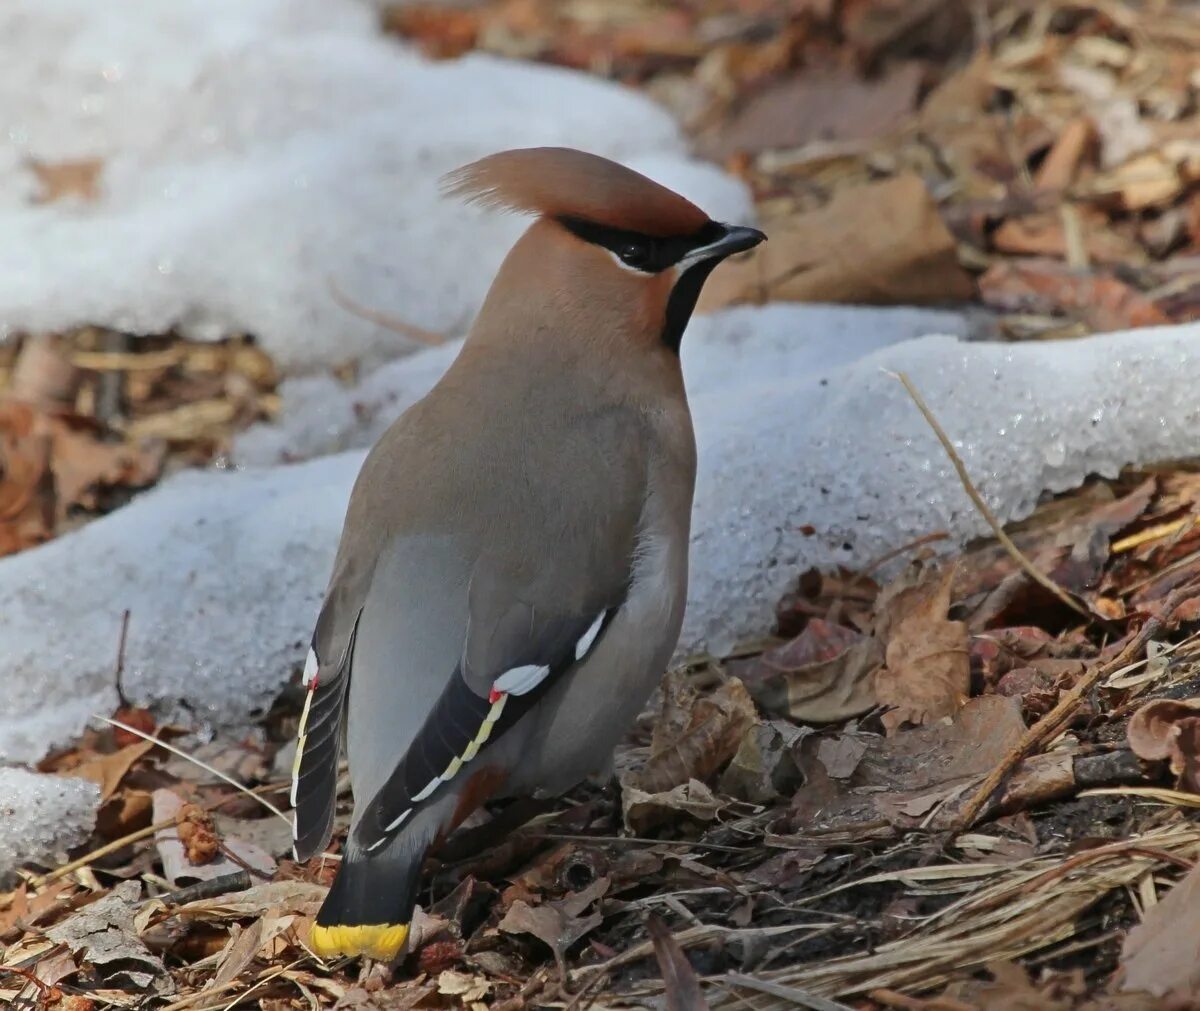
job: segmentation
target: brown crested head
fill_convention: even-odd
[[[448,174],[443,181],[445,192],[484,206],[557,219],[572,218],[658,237],[667,237],[695,233],[709,220],[706,214],[685,198],[629,168],[602,157],[570,148],[545,147],[509,150],[490,155]]]
[[[498,288],[510,288],[524,277],[546,279],[551,260],[559,274],[553,286],[558,298],[574,289],[595,319],[601,298],[614,310],[631,309],[640,326],[649,326],[661,343],[676,351],[701,289],[711,270],[724,258],[758,244],[766,237],[755,229],[716,223],[692,202],[635,171],[603,157],[572,149],[547,147],[503,151],[450,172],[443,180],[444,192],[484,206],[535,215],[540,218],[513,251],[495,282],[488,303],[512,305],[518,301],[496,298]]]

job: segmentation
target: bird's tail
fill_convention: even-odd
[[[389,962],[403,951],[407,940],[420,874],[422,853],[404,845],[398,853],[391,846],[377,854],[348,848],[331,888],[320,909],[310,934],[309,945],[318,956],[326,959],[342,956],[364,956]]]

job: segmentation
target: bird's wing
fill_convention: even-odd
[[[510,571],[485,557],[475,566],[469,591],[469,609],[462,656],[429,714],[381,789],[371,798],[356,823],[356,842],[369,851],[386,843],[425,802],[434,800],[488,746],[501,738],[558,681],[567,675],[596,645],[619,608],[624,588],[614,587],[607,599],[569,610],[556,603],[537,605],[524,598],[522,591],[530,588],[514,582]]]
[[[307,859],[324,848],[332,835],[336,805],[336,787],[345,705],[361,606],[349,605],[341,595],[333,594],[326,599],[317,623],[304,670],[302,683],[307,690],[298,730],[297,749],[292,770],[291,803],[295,810],[293,828],[295,857],[299,860]]]

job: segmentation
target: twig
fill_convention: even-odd
[[[914,403],[934,432],[955,469],[966,493],[992,530],[996,538],[1021,569],[1039,585],[1051,593],[1066,606],[1092,623],[1097,621],[1098,617],[1077,601],[1060,586],[1034,566],[1011,539],[975,487],[962,460],[942,427],[918,391],[904,372],[891,373],[902,384]]]
[[[201,768],[255,800],[291,827],[292,819],[278,807],[235,779],[163,740],[121,721],[98,715],[93,718],[122,729],[142,739],[153,743]]]
[[[1021,761],[1041,745],[1052,739],[1067,725],[1085,696],[1103,679],[1127,664],[1161,629],[1163,622],[1159,617],[1151,617],[1118,655],[1107,663],[1095,665],[1083,674],[1073,687],[1064,694],[1056,706],[1023,734],[1020,740],[986,778],[956,818],[952,831],[957,834],[971,826],[992,795]],[[1174,609],[1173,593],[1162,611],[1168,616]]]
[[[47,1006],[52,993],[52,987],[44,981],[38,978],[32,971],[14,966],[0,966],[0,975],[11,974],[19,976],[25,979],[28,985],[34,986],[38,991],[38,1003]],[[18,992],[17,997],[26,988],[22,987]]]
[[[160,901],[166,906],[176,906],[246,890],[252,885],[251,877],[248,871],[241,870],[198,882],[168,893],[160,897]]]
[[[233,1000],[223,1006],[221,1011],[230,1011],[251,993],[258,988],[289,971],[290,966],[284,966],[267,975],[262,977],[239,995],[235,996]]]
[[[127,640],[131,611],[127,608],[123,612],[117,652],[115,674],[115,684],[119,702],[121,706],[126,708],[130,707],[130,703],[124,691],[122,684],[125,666]]]
[[[330,277],[327,282],[333,301],[342,308],[356,316],[384,327],[411,339],[430,346],[442,345],[446,339],[445,335],[420,327],[379,311],[371,309],[356,302],[340,289],[334,279]]]

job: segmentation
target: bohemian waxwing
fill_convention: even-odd
[[[433,390],[392,425],[368,455],[351,495],[340,546],[304,673],[307,690],[292,791],[298,860],[323,850],[333,830],[340,742],[346,741],[355,807],[340,867],[309,938],[315,953],[394,958],[405,944],[424,855],[489,797],[559,794],[603,766],[656,685],[676,645],[684,607],[696,448],[678,359],[681,339],[705,279],[721,259],[762,242],[761,231],[716,223],[686,199],[626,167],[578,150],[543,148],[500,152],[458,170],[446,179],[448,191],[485,205],[538,215],[504,261],[458,358]]]

